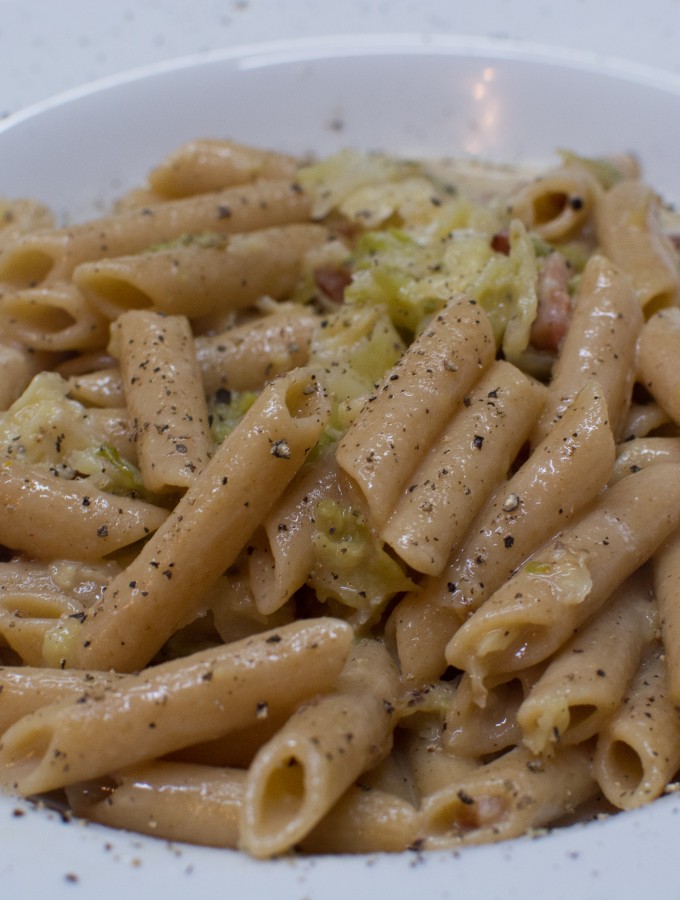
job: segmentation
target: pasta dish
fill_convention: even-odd
[[[63,224],[36,198],[0,201],[0,786],[8,793],[66,805],[77,817],[174,841],[240,849],[254,856],[440,849],[500,840],[648,803],[667,791],[680,767],[680,401],[675,368],[680,350],[680,223],[628,155],[588,159],[566,150],[542,172],[452,160],[411,160],[348,150],[316,161],[224,140],[198,139],[176,149],[104,217]]]

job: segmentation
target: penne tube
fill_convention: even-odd
[[[306,581],[314,565],[313,549],[314,517],[317,504],[324,499],[347,500],[347,487],[344,491],[333,452],[322,452],[315,466],[304,467],[285,493],[266,517],[248,555],[250,586],[257,610],[267,616],[279,609]]]
[[[6,410],[19,398],[34,376],[44,368],[54,359],[45,353],[31,350],[18,343],[4,340],[0,344],[0,410]]]
[[[289,155],[242,144],[231,140],[197,139],[183,144],[166,157],[149,173],[148,182],[154,194],[163,199],[172,199],[215,191],[260,179],[295,179],[299,161]]]
[[[42,801],[108,828],[270,860],[293,855],[460,851],[468,845],[513,838],[642,805],[673,789],[680,772],[680,386],[680,217],[644,182],[635,157],[588,158],[560,150],[561,166],[548,170],[454,161],[409,160],[351,149],[314,161],[223,139],[201,138],[182,144],[99,218],[63,226],[36,201],[0,201],[0,700],[0,793]]]
[[[110,584],[103,599],[92,608],[84,622],[72,628],[64,655],[69,666],[133,671],[147,664],[176,629],[190,622],[201,609],[205,593],[233,563],[261,520],[295,475],[322,432],[329,415],[327,402],[313,370],[299,369],[272,382],[217,451],[199,477],[185,493],[164,524],[126,569]],[[127,635],[135,633],[135,641],[127,641]]]
[[[414,472],[380,535],[407,564],[419,572],[435,575],[442,571],[451,552],[464,538],[475,516],[489,495],[506,474],[533,427],[545,399],[543,387],[509,363],[498,360],[486,370],[466,399],[464,406],[451,419]]]
[[[79,608],[91,605],[101,594],[103,588],[120,569],[120,563],[112,561],[104,561],[92,563],[83,563],[68,559],[52,559],[48,561],[40,561],[22,556],[18,556],[8,562],[0,563],[0,602],[9,608],[8,603],[21,603],[20,608],[26,610],[25,603],[31,604],[31,596],[57,595],[70,598],[76,602]]]
[[[136,438],[138,459],[144,485],[149,491],[158,492],[189,487],[206,465],[212,450],[207,408],[200,371],[193,352],[193,337],[188,319],[180,316],[162,316],[149,310],[136,310],[122,314],[112,327],[112,352],[119,358],[126,402]]]
[[[466,777],[481,764],[477,757],[458,755],[449,751],[444,744],[444,738],[440,725],[439,732],[434,740],[429,737],[425,739],[420,735],[409,735],[406,752],[415,794],[418,804],[426,797]]]
[[[250,636],[271,627],[294,620],[294,612],[288,605],[272,615],[263,615],[257,608],[244,560],[248,556],[250,543],[245,553],[230,569],[228,573],[220,577],[205,596],[206,606],[211,616],[213,626],[224,643]]]
[[[54,226],[54,214],[47,206],[34,199],[0,199],[0,252],[11,241],[22,235],[39,229],[50,228]]]
[[[90,672],[69,670],[65,671],[27,665],[14,667],[6,666],[0,667],[0,735],[18,720],[42,707],[67,700],[80,698],[90,693],[100,694],[107,687],[123,677],[112,673]]]
[[[600,192],[594,179],[584,168],[574,165],[567,165],[540,176],[521,188],[515,196],[510,199],[510,211],[513,216],[519,218],[528,229],[535,232],[547,241],[557,241],[576,236],[592,218]]]
[[[135,254],[155,245],[180,239],[184,235],[205,233],[227,235],[308,220],[312,204],[299,186],[287,180],[260,180],[251,184],[229,188],[216,193],[181,199],[126,211],[103,218],[61,228],[36,231],[17,238],[6,246],[0,260],[0,282],[18,288],[37,287],[46,281],[55,282],[67,280],[77,266],[88,261]]]
[[[60,352],[69,351],[84,351],[104,347],[108,339],[108,321],[87,302],[76,286],[70,283],[57,283],[47,286],[25,289],[14,292],[9,291],[0,297],[0,315],[6,316],[8,333],[12,334],[26,347],[35,350]]]
[[[620,584],[652,555],[663,542],[680,524],[680,466],[668,463],[654,466],[627,477],[605,491],[593,506],[534,555],[465,622],[452,638],[446,650],[447,663],[470,672],[479,700],[483,704],[486,678],[519,670],[545,660],[559,649],[577,628],[598,611]]]
[[[522,739],[522,732],[516,715],[542,671],[540,666],[519,673],[514,677],[489,686],[484,707],[480,708],[476,701],[474,685],[467,673],[463,674],[446,713],[446,726],[443,737],[443,742],[447,752],[466,758],[484,759],[520,743]]]
[[[164,755],[164,759],[171,761],[218,767],[236,768],[245,770],[250,766],[256,753],[267,743],[284,724],[294,710],[297,704],[294,697],[290,704],[283,706],[259,719],[253,724],[239,730],[235,733],[228,733],[217,738],[197,743]]]
[[[195,355],[202,374],[204,389],[209,396],[221,389],[238,391],[259,389],[267,381],[296,367],[306,365],[308,360],[312,333],[318,319],[301,309],[293,311],[276,312],[211,336],[200,336],[195,339]]]
[[[666,658],[666,675],[668,695],[673,705],[680,706],[680,539],[680,532],[676,531],[664,543],[655,554],[652,562],[655,597],[657,601],[661,636]]]
[[[307,699],[332,687],[350,650],[353,630],[341,620],[326,618],[301,621],[231,644],[196,652],[190,656],[162,663],[109,685],[102,693],[89,693],[81,698],[48,705],[20,719],[4,733],[0,742],[0,782],[25,796],[99,777],[182,748],[248,727],[280,706]]]
[[[648,320],[640,333],[637,356],[638,378],[642,384],[677,426],[680,422],[680,393],[675,372],[680,346],[680,309],[674,307],[659,311]]]
[[[405,799],[381,789],[352,785],[320,822],[300,841],[299,848],[303,853],[321,854],[338,853],[357,853],[368,854],[386,852],[401,852],[411,848],[417,836],[420,817],[415,807]]]
[[[627,475],[632,474],[654,464],[667,462],[676,463],[680,462],[680,437],[643,437],[636,438],[619,445],[617,449],[617,454],[609,484],[614,483]]]
[[[240,845],[255,857],[263,858],[283,853],[298,843],[315,827],[362,772],[373,767],[391,749],[398,681],[396,669],[383,645],[371,639],[357,642],[333,691],[302,707],[257,754],[248,772],[240,829]]]
[[[552,659],[520,707],[517,716],[524,744],[535,754],[553,753],[555,747],[584,742],[597,733],[622,702],[626,689],[638,666],[645,650],[655,636],[657,624],[656,607],[652,599],[650,577],[640,570],[623,583],[605,606]]]
[[[579,290],[570,325],[553,369],[544,409],[537,423],[532,441],[534,445],[544,437],[554,422],[564,415],[566,409],[589,379],[597,382],[606,401],[610,425],[615,437],[620,437],[631,399],[635,370],[635,354],[637,337],[644,321],[638,301],[626,277],[602,256],[594,255],[587,263],[579,284]]]
[[[80,374],[66,375],[69,386],[69,396],[78,401],[89,406],[104,407],[120,407],[125,405],[125,397],[122,378],[119,367],[113,365],[115,361],[112,358],[110,367]]]
[[[85,613],[83,605],[73,598],[64,595],[53,589],[31,588],[27,586],[22,590],[5,590],[0,597],[0,636],[5,644],[28,666],[41,666],[44,662],[43,648],[46,636],[61,618],[67,616],[81,616]]]
[[[629,277],[641,307],[650,314],[664,307],[677,305],[679,297],[680,276],[677,251],[664,233],[660,218],[660,201],[656,194],[643,182],[637,179],[624,179],[602,195],[597,205],[595,218],[597,238],[605,255]]]
[[[158,760],[118,771],[104,779],[75,784],[66,789],[67,799],[75,815],[111,827],[124,829],[168,841],[186,842],[196,845],[236,849],[238,842],[238,823],[244,792],[245,770]]]
[[[358,484],[366,497],[374,524],[379,528],[384,525],[414,470],[428,451],[433,441],[482,373],[493,361],[495,345],[491,327],[484,311],[475,303],[462,298],[451,301],[438,313],[405,352],[374,395],[370,397],[340,442],[337,452],[338,463]]]
[[[92,306],[108,319],[113,319],[126,310],[152,308],[168,314],[184,315],[193,319],[252,306],[264,295],[280,300],[291,293],[303,275],[305,254],[325,241],[328,233],[322,226],[310,224],[291,224],[286,226],[252,231],[248,233],[217,237],[215,241],[199,239],[165,249],[83,263],[73,273],[74,281]]]
[[[0,499],[4,512],[0,519],[0,544],[34,557],[51,558],[68,558],[84,561],[95,561],[145,538],[161,526],[168,514],[166,510],[142,500],[105,493],[89,483],[61,478],[45,466],[25,464],[15,460],[0,465]],[[67,531],[60,523],[69,522]]]
[[[494,493],[471,526],[468,535],[451,558],[441,575],[423,579],[417,592],[406,594],[393,613],[398,653],[404,677],[419,682],[439,677],[446,667],[445,648],[466,616],[478,609],[511,575],[514,570],[551,535],[559,531],[597,496],[609,477],[614,456],[614,442],[608,423],[608,411],[597,385],[591,384],[585,387],[520,469]]]
[[[209,336],[197,336],[194,341],[194,352],[201,374],[205,395],[210,396],[221,390],[237,391],[258,390],[268,381],[297,367],[306,365],[309,357],[311,335],[317,319],[301,309],[293,311],[278,312]],[[111,367],[69,376],[69,393],[73,398],[93,406],[121,406],[124,402],[123,386],[119,368]]]
[[[522,835],[529,830],[544,827],[579,806],[595,794],[597,786],[591,773],[591,754],[585,746],[565,748],[548,761],[535,757],[524,747],[514,749],[425,799],[422,806],[421,843],[426,849],[441,849],[462,844],[474,844],[494,842]]]
[[[622,440],[626,441],[651,435],[658,429],[663,428],[671,422],[669,414],[654,402],[632,403],[623,431]]]
[[[457,610],[439,604],[438,592],[430,593],[439,577],[424,578],[416,590],[407,592],[397,603],[388,620],[387,630],[393,637],[403,679],[406,684],[424,684],[442,676],[447,668],[444,652],[447,644],[461,625],[462,619]]]
[[[680,766],[680,718],[676,707],[668,695],[666,669],[663,648],[657,644],[650,651],[630,685],[619,711],[606,723],[599,735],[593,762],[593,774],[606,798],[615,806],[622,809],[636,808],[660,796]]]

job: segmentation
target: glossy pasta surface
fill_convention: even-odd
[[[197,138],[160,161],[147,180],[99,220],[60,227],[36,199],[5,200],[0,243],[0,790],[64,805],[85,819],[174,841],[240,849],[256,857],[448,848],[517,837],[541,828],[638,807],[664,794],[680,770],[680,392],[680,224],[629,156],[586,159],[568,151],[541,173],[453,160],[414,160],[348,151],[313,162],[225,140]]]

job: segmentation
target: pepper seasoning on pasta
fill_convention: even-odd
[[[105,217],[64,227],[37,201],[9,201],[12,224],[0,230],[0,608],[0,785],[27,797],[57,790],[78,816],[169,840],[239,849],[261,859],[291,853],[353,853],[451,847],[507,839],[581,815],[602,794],[614,808],[628,809],[657,798],[680,769],[677,577],[680,524],[680,419],[675,386],[680,220],[665,209],[631,157],[584,158],[570,151],[543,172],[346,151],[317,161],[204,136],[175,149]]]

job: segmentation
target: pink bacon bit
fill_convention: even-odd
[[[314,273],[314,278],[316,286],[329,298],[338,304],[342,304],[344,300],[344,293],[345,289],[350,283],[352,278],[351,271],[347,268],[335,268],[326,266],[318,268]]]
[[[509,233],[507,229],[498,232],[493,235],[490,243],[491,249],[496,252],[501,253],[507,256],[510,252],[510,244]]]
[[[537,289],[538,299],[537,316],[532,325],[530,341],[535,349],[556,353],[559,349],[569,327],[572,315],[573,303],[568,290],[568,285],[571,274],[569,263],[559,252],[554,251],[549,254],[539,274]]]

